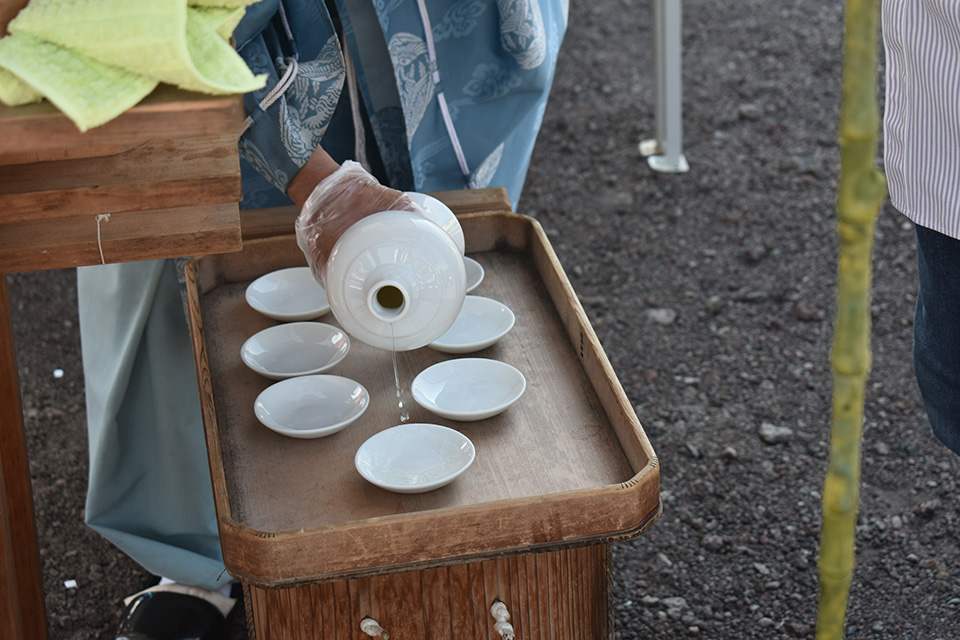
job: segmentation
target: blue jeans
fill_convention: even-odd
[[[915,313],[914,332],[914,364],[917,381],[934,434],[955,453],[960,454],[960,241],[917,224],[916,228],[919,274],[919,289]]]

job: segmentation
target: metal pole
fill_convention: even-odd
[[[688,172],[689,166],[682,150],[682,0],[653,0],[656,56],[656,81],[657,87],[655,121],[655,138],[642,141],[639,146],[641,154],[646,156],[649,167],[657,172],[678,173]]]

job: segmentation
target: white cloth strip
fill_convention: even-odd
[[[425,0],[418,0],[418,6],[425,32],[425,36],[430,62],[435,63],[437,59],[436,54],[435,45],[432,34],[432,28],[426,6]],[[438,72],[435,72],[435,77],[439,78]]]
[[[365,131],[360,112],[359,100],[360,100],[352,57],[347,46],[343,46],[343,53],[347,83],[351,107],[351,112],[354,131],[354,159],[370,174],[371,170],[366,153]]]
[[[292,84],[295,79],[298,69],[298,65],[295,59],[291,57],[284,59],[288,66],[282,77],[274,87],[260,102],[258,106],[261,111],[265,111],[276,102],[276,101]],[[245,119],[243,131],[241,133],[245,132],[254,122],[252,114]]]
[[[284,28],[285,34],[291,44],[294,42],[294,37],[284,8],[283,1],[278,4],[279,15]]]
[[[103,214],[99,214],[96,216],[97,230],[97,239],[99,252],[101,260],[101,264],[106,264],[104,256],[101,238],[101,222],[109,221],[110,217],[110,213],[105,213]]]
[[[441,90],[437,95],[437,99],[440,107],[442,116],[449,135],[462,172],[466,178],[470,178],[470,172],[466,160],[452,121],[445,98],[444,94]],[[474,188],[471,181],[468,185],[470,188]]]
[[[437,94],[437,100],[441,111],[442,117],[463,175],[468,181],[468,188],[476,188],[470,177],[470,170],[445,99],[443,92],[440,88],[440,75],[437,63],[436,51],[432,33],[432,27],[424,0],[417,0],[425,35],[429,58],[433,68],[432,77],[434,84],[438,89]]]

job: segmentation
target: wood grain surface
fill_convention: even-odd
[[[103,219],[93,216],[0,225],[0,272],[11,272],[73,267],[96,264],[154,259],[237,250],[241,245],[238,209],[237,202],[156,210],[115,212]]]
[[[35,521],[25,434],[23,428],[16,360],[14,349],[5,274],[0,273],[0,371],[4,371],[0,378],[0,637],[12,640],[44,640],[47,632],[45,608]]]
[[[505,604],[518,639],[526,640],[610,640],[614,634],[609,612],[610,596],[606,544],[580,548],[516,556],[387,575],[284,589],[245,588],[245,602],[252,619],[250,635],[257,640],[342,640],[365,637],[360,631],[360,620],[371,616],[392,638],[426,640],[485,640],[499,638],[489,609],[496,598]]]
[[[70,218],[122,211],[141,211],[236,201],[241,198],[239,162],[235,133],[211,137],[152,140],[135,146],[121,153],[95,158],[72,159],[28,164],[0,165],[0,222],[7,223]]]
[[[0,165],[17,164],[107,156],[128,150],[147,141],[207,137],[239,133],[244,119],[242,96],[212,96],[184,91],[162,84],[139,104],[107,123],[83,133],[63,114],[47,101],[12,108],[0,104]]]

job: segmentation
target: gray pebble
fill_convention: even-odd
[[[702,541],[702,546],[708,550],[713,551],[720,551],[724,546],[724,541],[721,536],[713,534],[707,534]]]
[[[668,325],[673,324],[677,317],[677,313],[675,310],[667,308],[655,308],[646,310],[646,316],[653,322],[662,325]]]
[[[687,602],[685,598],[678,596],[663,598],[661,602],[665,606],[669,609],[684,609],[688,607]]]
[[[759,435],[762,441],[767,444],[779,444],[789,442],[792,438],[794,432],[791,428],[782,426],[775,425],[771,423],[763,422],[759,430]]]
[[[753,121],[761,118],[763,114],[763,110],[761,106],[753,103],[746,103],[739,106],[738,111],[739,116],[745,120],[749,120]]]

